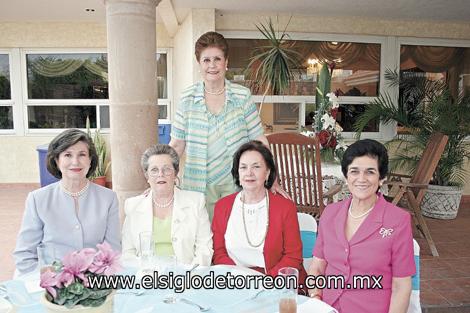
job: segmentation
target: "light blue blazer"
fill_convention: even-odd
[[[117,196],[112,190],[90,183],[88,190],[79,197],[79,208],[78,215],[75,209],[73,198],[62,191],[59,181],[29,193],[26,202],[26,206],[20,231],[17,240],[15,250],[13,254],[17,269],[21,274],[35,269],[38,261],[37,252],[37,246],[41,243],[52,248],[56,258],[61,258],[68,252],[88,247],[96,248],[96,244],[106,241],[115,249],[120,250],[120,233],[119,210]]]

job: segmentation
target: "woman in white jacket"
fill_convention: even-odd
[[[175,255],[179,262],[186,264],[210,265],[213,253],[212,236],[209,219],[205,204],[205,199],[202,193],[182,190],[175,186],[179,167],[179,158],[176,152],[172,147],[162,144],[158,144],[147,149],[142,156],[141,165],[152,191],[148,193],[127,199],[125,203],[125,218],[122,234],[122,250],[124,258],[139,256],[140,250],[139,233],[151,230],[156,254],[162,256]]]

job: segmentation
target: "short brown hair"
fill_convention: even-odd
[[[59,169],[56,161],[59,157],[60,154],[66,150],[71,146],[81,141],[88,145],[88,149],[89,155],[91,162],[90,167],[86,176],[87,178],[93,175],[96,169],[98,162],[98,158],[94,144],[91,138],[84,132],[80,130],[76,129],[68,129],[63,132],[54,138],[49,145],[47,154],[46,159],[46,163],[48,171],[55,177],[59,179],[62,179],[62,174]]]
[[[223,51],[225,60],[228,56],[228,44],[224,36],[219,33],[211,31],[212,32],[207,32],[199,37],[195,44],[195,55],[198,62],[199,62],[201,53],[205,49],[209,47],[214,47],[218,48]]]

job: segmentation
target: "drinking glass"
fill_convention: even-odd
[[[292,267],[285,267],[278,270],[278,275],[284,277],[285,281],[285,285],[281,292],[279,302],[279,313],[297,313],[297,288],[299,273],[297,269]]]
[[[140,247],[140,264],[141,270],[143,275],[152,274],[154,270],[155,264],[155,246],[152,233],[151,231],[145,231],[139,233]]]
[[[38,267],[41,273],[47,270],[47,268],[52,267],[52,265],[56,258],[55,251],[54,247],[51,245],[47,245],[43,243],[40,243],[37,247]]]
[[[162,271],[167,275],[173,274],[173,277],[177,275],[178,275],[178,266],[177,259],[175,255],[172,255],[163,257],[160,258],[162,265],[161,263],[161,268],[165,270]],[[168,304],[173,304],[177,302],[177,295],[175,290],[175,286],[172,287],[174,288],[169,288],[172,292],[165,297],[164,302]]]

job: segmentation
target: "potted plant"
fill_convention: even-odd
[[[460,96],[456,99],[452,98],[448,86],[441,81],[433,81],[418,73],[407,73],[400,76],[396,71],[387,70],[386,79],[390,85],[400,87],[402,94],[400,101],[396,103],[389,94],[381,95],[366,106],[365,112],[360,116],[355,125],[358,137],[369,121],[378,119],[384,123],[397,122],[406,130],[406,134],[399,134],[386,145],[392,149],[394,157],[390,159],[392,169],[399,168],[403,171],[414,171],[431,133],[440,132],[448,136],[448,143],[434,173],[421,207],[423,215],[431,217],[448,219],[456,217],[462,193],[462,187],[467,179],[466,161],[470,160],[470,144],[465,140],[470,134],[470,96]]]
[[[289,88],[291,82],[294,78],[295,74],[299,67],[300,54],[293,49],[295,42],[294,40],[289,40],[289,36],[286,32],[290,19],[282,32],[276,30],[270,17],[265,26],[262,22],[256,26],[263,36],[267,41],[267,45],[258,47],[254,50],[254,54],[251,58],[246,70],[247,77],[251,80],[251,87],[256,91],[263,90],[263,96],[260,107],[260,113],[266,94],[271,93],[277,95],[281,94]]]
[[[114,275],[120,268],[118,261],[120,253],[113,251],[111,247],[107,242],[97,245],[98,250],[91,248],[85,248],[81,250],[72,252],[64,256],[63,260],[54,262],[52,266],[48,267],[40,276],[40,286],[46,290],[41,300],[47,313],[68,312],[107,313],[112,312],[113,306],[113,289],[96,286],[96,282],[101,281],[100,276],[107,276]]]
[[[94,144],[98,158],[98,162],[97,167],[94,173],[91,178],[93,182],[97,184],[102,186],[106,186],[106,174],[109,168],[110,163],[107,159],[107,149],[106,142],[100,132],[100,129],[96,129],[94,135],[91,134],[89,118],[87,116],[86,124],[87,132]]]

